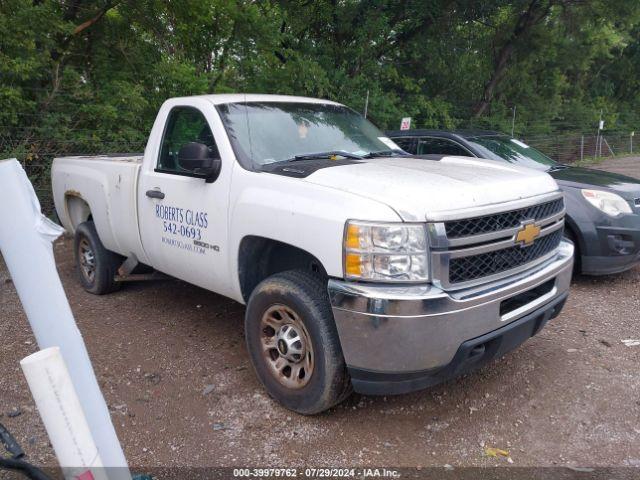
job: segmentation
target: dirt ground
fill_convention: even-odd
[[[604,162],[593,165],[589,168],[593,168],[605,170],[637,178],[640,178],[640,157],[631,156],[608,159]]]
[[[366,397],[353,395],[347,402],[321,415],[306,418],[285,410],[267,396],[251,370],[243,339],[243,305],[179,281],[130,284],[115,294],[97,297],[84,292],[76,279],[70,239],[62,239],[54,245],[59,271],[129,462],[134,466],[385,466],[479,466],[502,465],[529,466],[640,466],[640,346],[623,340],[640,338],[640,268],[606,278],[576,278],[565,310],[538,335],[513,352],[477,372],[421,392],[395,397]],[[0,421],[12,431],[36,464],[55,465],[54,456],[17,361],[38,349],[7,272],[0,261]],[[603,167],[640,176],[640,158],[611,162]],[[484,452],[487,445],[508,450],[510,457],[488,458]]]

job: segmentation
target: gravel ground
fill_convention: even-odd
[[[630,156],[622,157],[610,159],[590,166],[590,168],[596,168],[626,175],[640,179],[640,157]]]
[[[313,417],[296,416],[269,399],[251,370],[243,339],[243,305],[179,281],[130,284],[117,293],[97,298],[83,291],[76,280],[70,239],[62,239],[54,245],[59,271],[77,321],[82,332],[128,460],[135,466],[319,466],[390,465],[398,467],[515,465],[522,466],[640,466],[640,345],[627,345],[623,340],[640,339],[640,268],[605,278],[575,278],[571,295],[564,312],[535,337],[515,351],[472,374],[422,392],[394,397],[366,397],[355,395],[329,412]],[[12,431],[36,464],[55,465],[54,457],[17,361],[38,349],[4,265],[0,262],[0,421]],[[601,166],[640,176],[640,159],[632,158]],[[491,446],[509,451],[509,457],[488,458],[484,448]]]

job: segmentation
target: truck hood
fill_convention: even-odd
[[[314,184],[337,189],[384,203],[396,211],[404,221],[438,220],[445,213],[450,214],[456,211],[513,201],[557,191],[558,187],[554,180],[546,173],[504,163],[471,158],[450,156],[438,159],[389,157],[373,159],[342,165],[336,168],[322,168],[307,177],[305,181]]]

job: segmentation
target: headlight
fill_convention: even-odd
[[[581,191],[584,198],[595,207],[606,214],[615,217],[625,213],[632,213],[631,208],[627,201],[618,195],[613,193],[604,191],[583,189]]]
[[[423,224],[404,224],[400,223],[378,224],[355,221],[349,221],[346,225],[344,237],[344,268],[345,278],[361,280],[376,281],[421,282],[428,281],[428,264],[426,230]]]

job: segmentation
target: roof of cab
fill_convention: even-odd
[[[206,100],[216,105],[231,103],[254,102],[279,102],[302,103],[309,103],[328,104],[339,105],[338,103],[329,100],[306,97],[283,95],[259,94],[251,94],[236,93],[232,94],[215,94],[201,95],[189,97],[181,97],[184,98],[198,98]],[[181,98],[177,98],[173,100],[180,100]]]
[[[495,131],[474,129],[448,130],[422,129],[415,129],[411,130],[404,130],[388,131],[387,134],[390,137],[407,137],[428,136],[451,137],[459,137],[467,139],[472,137],[493,136],[504,136],[505,134]]]

